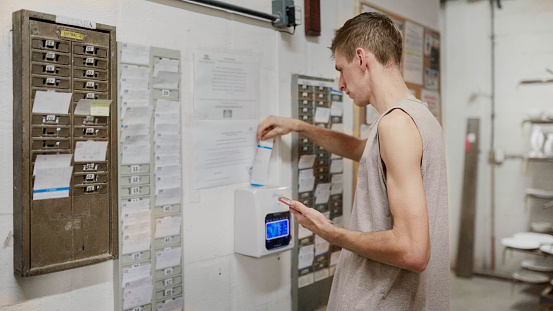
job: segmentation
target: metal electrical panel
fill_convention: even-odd
[[[16,275],[31,276],[92,264],[116,258],[118,253],[117,232],[117,158],[116,105],[109,105],[109,100],[115,98],[116,73],[115,46],[115,27],[47,14],[23,10],[13,13],[14,141],[13,157],[14,169],[14,267]],[[51,98],[67,98],[66,110],[55,108],[51,114],[34,106],[39,95],[52,105],[59,103]],[[68,160],[65,167],[48,168],[52,162],[41,162],[41,167],[48,167],[35,177],[37,158],[58,161],[64,158]],[[80,99],[88,99],[91,106],[88,110],[74,111]],[[53,187],[38,189],[39,182]],[[55,188],[63,178],[66,185]],[[93,154],[92,150],[102,150],[106,153]],[[67,172],[62,179],[60,171]],[[75,157],[76,148],[80,158]]]
[[[330,219],[337,225],[343,226],[343,159],[325,150],[305,137],[294,133],[292,143],[293,197],[307,206],[314,208]],[[314,310],[327,304],[335,268],[340,248],[327,242],[296,223],[294,236],[296,240],[292,255],[292,310]],[[334,80],[298,75],[292,75],[292,117],[317,126],[343,132],[343,117],[342,92],[332,90]]]

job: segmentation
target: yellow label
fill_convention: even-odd
[[[64,30],[61,30],[61,37],[71,38],[72,39],[83,40],[84,38],[84,34],[68,31]]]
[[[95,116],[109,116],[110,109],[109,108],[112,101],[110,100],[94,100],[96,101],[92,101],[90,109],[90,115]]]

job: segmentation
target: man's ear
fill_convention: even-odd
[[[356,54],[354,60],[358,63],[362,70],[365,70],[368,65],[368,60],[367,56],[368,56],[365,50],[361,48],[357,48],[356,50]]]

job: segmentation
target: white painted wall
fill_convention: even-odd
[[[291,75],[295,73],[326,78],[335,77],[334,65],[328,49],[334,31],[354,14],[354,0],[343,1],[321,0],[322,33],[320,37],[305,37],[303,25],[298,28],[294,36],[277,32],[267,23],[174,0],[103,0],[94,1],[72,0],[22,0],[18,1],[0,0],[0,69],[0,134],[0,171],[4,172],[0,178],[0,195],[4,203],[0,207],[0,311],[10,310],[113,310],[113,273],[116,262],[112,261],[85,267],[28,278],[20,278],[13,275],[13,243],[5,239],[12,230],[12,107],[11,12],[24,9],[94,21],[117,27],[117,40],[180,50],[182,54],[182,91],[183,146],[190,146],[192,142],[192,114],[193,80],[192,54],[195,49],[204,49],[258,56],[261,61],[261,72],[259,118],[272,114],[291,116],[290,100]],[[184,291],[186,310],[289,310],[291,305],[290,288],[290,252],[257,260],[234,254],[233,225],[234,190],[242,184],[197,191],[192,188],[193,156],[186,149],[183,153],[184,198],[183,222],[184,246]],[[416,0],[406,6],[404,0],[374,1],[381,6],[431,27],[438,28],[439,0]],[[291,187],[290,136],[281,139],[277,145],[270,170],[271,182]],[[345,166],[344,207],[351,207],[351,162],[346,161]],[[270,13],[270,1],[243,0],[228,2]],[[346,99],[344,122],[351,132],[352,120],[351,102]]]
[[[444,75],[443,99],[447,104],[444,109],[448,146],[451,218],[451,259],[456,259],[464,156],[464,136],[466,132],[466,118],[471,117],[480,118],[481,128],[475,243],[475,269],[489,269],[491,265],[491,188],[490,184],[491,170],[487,160],[487,155],[490,149],[491,79],[491,9],[488,1],[469,2],[465,1],[448,1],[443,9],[442,64]],[[495,146],[509,154],[521,154],[529,151],[529,127],[522,128],[520,124],[529,108],[552,109],[553,84],[526,86],[519,85],[519,80],[552,77],[544,69],[550,67],[553,54],[553,26],[550,22],[553,17],[553,2],[541,0],[501,1],[503,8],[495,10],[496,51],[495,56],[495,99],[496,105]],[[517,270],[521,259],[528,256],[515,254],[506,257],[505,265],[501,263],[503,249],[499,239],[521,231],[528,231],[531,221],[553,221],[553,211],[541,209],[542,200],[531,200],[526,212],[524,208],[524,192],[527,185],[553,191],[553,164],[530,164],[527,173],[521,160],[508,160],[496,169],[496,224],[496,271],[509,273]]]

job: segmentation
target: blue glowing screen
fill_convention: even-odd
[[[289,234],[289,221],[288,219],[285,219],[276,221],[266,223],[266,240],[270,240],[290,235]]]

